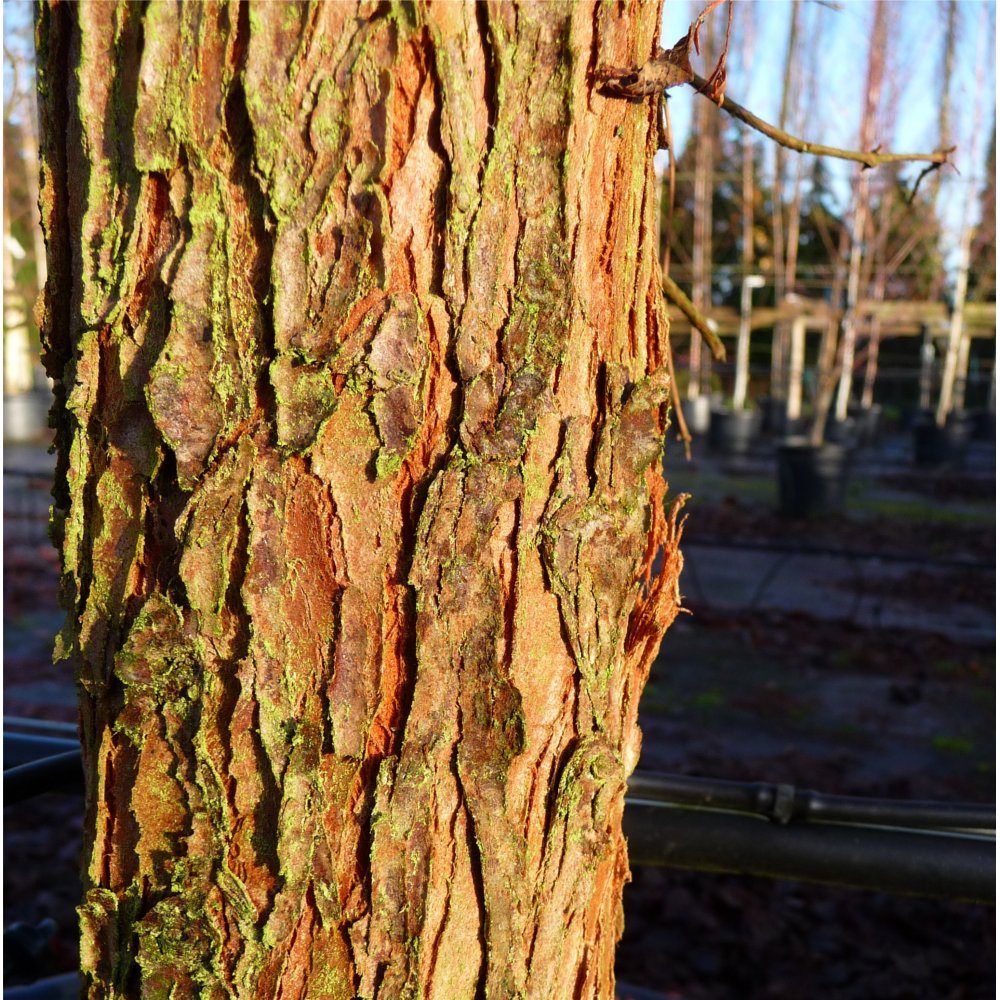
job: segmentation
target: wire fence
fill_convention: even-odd
[[[48,542],[48,526],[52,484],[51,473],[34,470],[5,467],[3,471],[3,500],[4,542],[5,548],[22,546],[31,547]]]

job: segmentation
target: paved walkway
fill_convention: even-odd
[[[938,633],[958,641],[981,643],[991,641],[995,635],[996,616],[991,609],[943,601],[935,606],[925,599],[917,603],[894,591],[894,583],[916,570],[942,577],[942,595],[947,594],[947,577],[954,569],[935,567],[924,562],[886,561],[880,558],[768,551],[702,544],[689,537],[684,545],[685,569],[681,581],[681,592],[690,600],[718,611],[776,610],[801,613],[828,620],[847,620],[862,626],[909,629]]]

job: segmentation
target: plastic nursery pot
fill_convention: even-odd
[[[949,414],[944,427],[939,426],[931,416],[926,416],[914,423],[913,431],[914,451],[914,463],[920,466],[959,466],[963,465],[970,436],[970,423],[964,413]]]
[[[904,407],[902,414],[902,424],[905,429],[910,430],[920,424],[934,421],[935,415],[933,410],[921,407]]]
[[[681,409],[688,429],[692,435],[705,435],[709,430],[710,425],[711,403],[710,396],[703,395],[692,399],[681,399]]]
[[[784,433],[785,417],[787,403],[783,400],[767,396],[758,399],[757,404],[761,425],[760,429],[762,433],[778,437]]]
[[[777,465],[780,513],[787,517],[800,518],[833,513],[841,510],[844,504],[849,467],[849,449],[842,444],[827,443],[818,447],[810,444],[806,438],[793,437],[785,440],[777,449]]]
[[[811,418],[802,416],[790,419],[787,415],[787,401],[767,398],[758,401],[758,412],[760,416],[760,431],[774,438],[782,439],[794,436],[803,436],[807,434],[812,422]]]
[[[972,439],[982,441],[996,441],[997,415],[993,412],[986,409],[973,411]]]
[[[838,420],[831,414],[826,421],[824,439],[829,443],[842,445],[847,448],[855,448],[859,443],[859,434],[856,421],[851,416],[844,420]]]
[[[862,446],[867,446],[877,443],[881,428],[882,408],[878,403],[868,407],[849,407],[848,412],[849,418],[853,418],[855,422],[855,431],[858,443]]]
[[[721,408],[712,408],[710,418],[709,445],[713,450],[725,455],[740,456],[747,454],[757,433],[760,421],[757,411],[752,409],[733,410]]]

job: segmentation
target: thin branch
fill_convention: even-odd
[[[669,163],[668,169],[667,216],[666,235],[662,265],[662,273],[665,277],[670,271],[670,257],[673,232],[673,222],[676,176],[676,164],[668,100],[665,90],[659,97],[659,108],[661,120],[662,143],[668,151]],[[669,337],[666,338],[666,361],[670,383],[672,409],[677,422],[679,437],[683,444],[686,460],[691,461],[691,444],[692,438],[684,417],[675,372],[672,348]]]
[[[726,361],[726,351],[718,337],[709,325],[708,321],[668,274],[663,275],[663,289],[668,299],[679,308],[685,317],[699,332],[711,351],[716,361],[722,362]]]
[[[668,156],[666,226],[662,264],[662,273],[667,274],[670,269],[670,262],[673,239],[673,229],[676,186],[676,159],[674,147],[668,98],[665,92],[660,95],[659,106]]]
[[[931,163],[921,171],[915,181],[911,190],[905,200],[905,202],[908,206],[912,206],[916,197],[919,186],[923,179],[929,174],[940,169],[943,163]]]
[[[849,150],[808,142],[792,135],[762,120],[747,109],[725,96],[720,107],[732,116],[786,148],[799,152],[832,157],[861,163],[868,169],[885,163],[920,161],[940,166],[950,162],[949,157],[957,147],[952,147],[930,153],[882,153],[878,149],[866,152]],[[694,72],[688,84],[700,93],[709,82]]]
[[[717,61],[716,65],[701,91],[704,95],[720,106],[725,90],[727,76],[726,71],[726,62],[730,44],[733,19],[733,0],[729,0],[728,7],[728,16],[726,34],[722,49]],[[699,17],[699,23],[718,3],[714,1],[704,9]],[[698,51],[698,34],[695,30],[695,46]]]
[[[671,401],[671,410],[677,421],[678,435],[684,447],[686,461],[691,461],[691,446],[692,438],[684,417],[674,366],[672,348],[668,336],[666,342],[666,363],[670,381]]]

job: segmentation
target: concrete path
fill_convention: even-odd
[[[955,569],[936,569],[924,562],[889,562],[878,558],[765,551],[699,543],[689,536],[684,543],[685,569],[681,579],[681,591],[689,600],[719,611],[777,610],[797,612],[828,620],[847,620],[862,626],[911,629],[942,634],[956,640],[977,643],[991,641],[995,635],[995,614],[987,608],[943,602],[935,607],[922,600],[918,605],[893,592],[893,583],[915,570],[942,575],[942,591],[946,592],[946,575]]]

